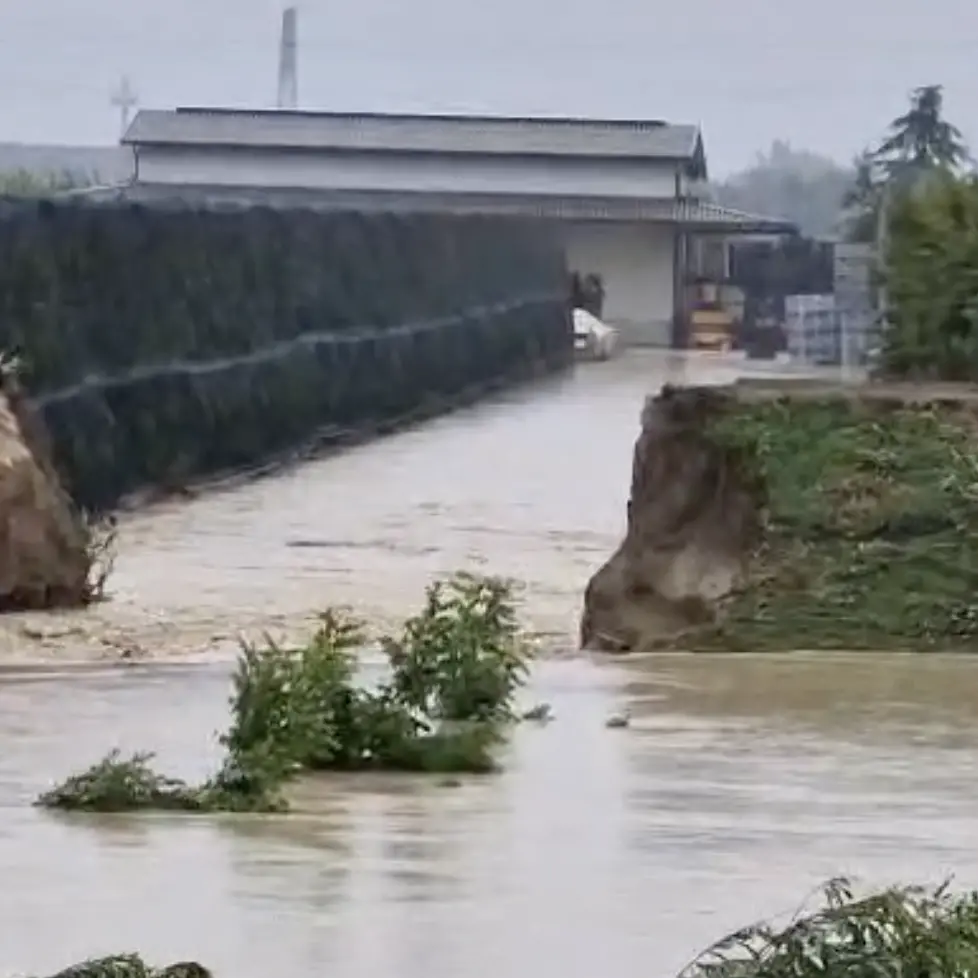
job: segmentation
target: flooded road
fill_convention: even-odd
[[[616,547],[624,530],[632,451],[645,396],[666,382],[725,383],[744,372],[743,364],[714,357],[637,352],[616,361],[585,366],[570,374],[511,392],[489,403],[235,489],[162,505],[123,519],[111,603],[54,625],[50,615],[23,628],[0,621],[0,657],[84,655],[101,650],[111,656],[123,648],[154,655],[213,649],[233,652],[235,636],[242,630],[307,631],[309,613],[334,604],[350,605],[377,627],[392,627],[417,608],[425,585],[435,576],[461,569],[513,576],[525,583],[528,624],[561,642],[574,640],[586,580]]]
[[[540,662],[525,700],[550,703],[557,720],[546,727],[523,726],[503,759],[504,774],[450,788],[412,779],[315,779],[296,788],[296,813],[283,817],[57,817],[29,806],[39,791],[115,747],[157,750],[160,768],[192,779],[205,775],[218,760],[214,732],[225,726],[229,665],[143,664],[69,672],[0,670],[0,975],[43,974],[88,956],[135,949],[155,963],[199,959],[221,978],[435,978],[558,975],[562,978],[667,978],[712,939],[759,916],[792,909],[818,883],[841,872],[879,883],[940,880],[953,871],[962,884],[978,884],[974,823],[978,790],[978,661],[951,657],[671,657],[626,662],[567,657]],[[556,644],[571,644],[585,580],[619,542],[641,400],[665,379],[726,380],[737,368],[649,356],[598,366],[265,481],[148,511],[125,520],[112,602],[83,617],[24,619],[7,627],[0,653],[10,660],[115,655],[127,643],[154,654],[227,651],[239,626],[294,629],[325,604],[351,604],[377,625],[391,625],[414,609],[429,578],[460,567],[512,575],[526,582],[527,619]],[[606,729],[607,716],[626,707],[633,715],[629,729]]]

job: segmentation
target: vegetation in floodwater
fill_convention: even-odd
[[[969,978],[978,972],[978,892],[954,894],[947,884],[934,888],[907,886],[890,888],[858,897],[849,881],[838,878],[821,887],[821,904],[814,909],[804,908],[784,924],[765,922],[740,929],[707,948],[679,973],[678,978],[844,978],[916,976],[935,978]],[[54,978],[209,978],[209,971],[195,962],[182,962],[159,970],[148,967],[137,955],[120,955],[82,963],[58,973]]]
[[[211,973],[201,965],[195,962],[181,962],[159,969],[151,967],[136,954],[121,954],[97,959],[93,959],[74,965],[59,972],[51,978],[211,978]]]
[[[723,605],[717,622],[683,637],[685,647],[742,651],[808,649],[978,648],[978,417],[967,404],[919,406],[840,399],[794,399],[737,404],[711,425],[714,439],[743,453],[763,490],[766,527],[762,545],[754,556],[749,583]]]
[[[195,811],[201,808],[198,791],[181,780],[168,778],[155,772],[149,764],[153,757],[152,753],[137,753],[125,759],[118,750],[113,750],[101,761],[86,771],[70,777],[65,782],[42,794],[38,801],[42,807],[88,809],[106,812],[118,812],[145,809]]]
[[[521,719],[527,722],[547,723],[554,719],[552,708],[549,703],[542,702],[530,708],[523,713]]]
[[[150,767],[151,754],[123,758],[115,751],[94,767],[39,797],[40,806],[68,810],[119,812],[152,809],[175,811],[285,811],[283,788],[289,779],[302,772],[383,770],[439,774],[488,773],[496,769],[495,753],[508,725],[518,719],[513,702],[528,673],[529,652],[520,635],[511,582],[460,574],[429,586],[423,611],[406,622],[401,634],[382,643],[389,666],[388,679],[369,689],[356,683],[356,652],[366,643],[361,624],[334,610],[322,614],[313,637],[301,648],[287,648],[267,639],[262,646],[243,645],[233,680],[230,727],[220,740],[227,754],[216,776],[198,787],[158,775]]]
[[[114,569],[118,532],[115,517],[101,517],[82,512],[82,520],[85,536],[85,546],[89,569],[85,599],[85,603],[95,603],[104,600],[106,596],[106,584]]]
[[[765,923],[741,929],[708,948],[680,973],[680,978],[852,978],[856,976],[932,976],[936,978],[968,978],[978,972],[978,893],[953,894],[947,884],[934,889],[915,887],[892,888],[858,898],[847,880],[834,880],[822,889],[822,905],[816,910],[797,914],[785,927]]]

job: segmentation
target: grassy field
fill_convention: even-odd
[[[741,651],[813,649],[978,650],[978,404],[970,397],[935,400],[899,397],[883,391],[862,398],[812,389],[804,396],[743,398],[711,423],[712,438],[745,454],[765,493],[765,541],[754,556],[749,585],[726,601],[717,622],[683,638],[684,647]]]

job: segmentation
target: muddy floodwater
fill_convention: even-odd
[[[29,805],[42,788],[116,747],[156,750],[160,767],[188,778],[204,776],[217,759],[214,732],[225,725],[231,643],[238,627],[298,630],[317,607],[345,602],[382,627],[413,609],[429,577],[459,567],[510,574],[526,582],[526,618],[555,647],[570,647],[585,580],[616,544],[623,527],[631,453],[643,396],[666,378],[723,381],[739,368],[718,362],[636,356],[605,364],[261,482],[146,511],[124,521],[112,602],[87,615],[5,621],[0,701],[0,975],[44,974],[87,956],[136,949],[153,962],[200,959],[221,978],[503,978],[509,976],[668,978],[707,942],[756,917],[794,909],[807,891],[832,875],[850,874],[872,882],[957,880],[978,885],[975,827],[978,808],[978,660],[935,656],[654,657],[625,661],[562,655],[539,662],[525,700],[552,704],[554,723],[519,728],[498,776],[448,786],[405,778],[316,779],[295,787],[295,813],[281,817],[57,817]],[[629,709],[630,728],[607,729],[608,716]],[[56,668],[57,658],[95,664]],[[131,665],[111,662],[125,646]],[[204,663],[179,662],[192,652]]]
[[[139,657],[214,651],[233,655],[237,634],[270,629],[277,634],[308,630],[310,612],[335,604],[347,604],[380,628],[394,626],[416,608],[431,577],[461,568],[514,576],[525,584],[527,623],[559,644],[575,635],[585,582],[618,544],[624,528],[632,452],[644,398],[664,383],[725,383],[745,372],[742,364],[714,357],[634,353],[622,360],[585,366],[574,373],[520,389],[478,407],[248,485],[154,507],[123,519],[111,602],[86,614],[0,621],[0,659],[118,656],[120,650]]]

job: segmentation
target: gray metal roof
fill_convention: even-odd
[[[797,227],[785,220],[746,213],[705,201],[663,198],[596,197],[505,194],[422,193],[373,191],[335,191],[282,188],[147,184],[136,183],[127,187],[93,194],[94,199],[182,207],[242,208],[260,206],[287,209],[294,208],[324,210],[346,209],[403,213],[422,212],[499,215],[562,220],[627,221],[646,221],[672,224],[703,233],[753,233],[770,234],[797,233]]]
[[[121,140],[128,145],[183,145],[314,150],[381,151],[599,157],[674,160],[706,173],[700,129],[693,125],[675,125],[656,120],[594,120],[570,118],[548,118],[320,112],[202,108],[181,108],[174,110],[141,110]]]

